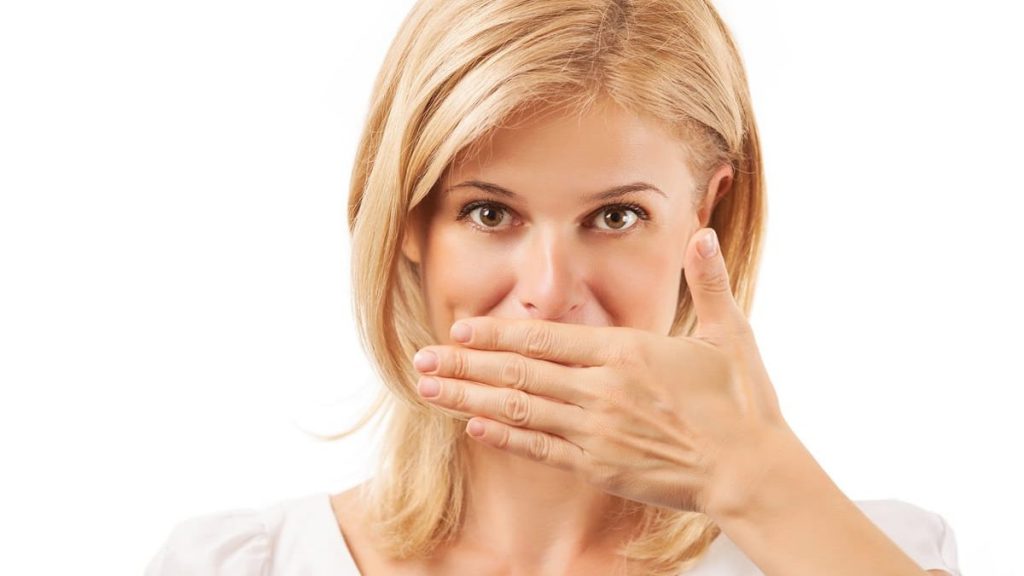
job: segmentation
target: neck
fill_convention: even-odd
[[[464,544],[487,554],[515,572],[532,573],[560,573],[584,556],[610,556],[614,549],[625,542],[630,521],[621,516],[625,502],[575,477],[573,473],[507,453],[467,439],[468,464],[466,514],[462,535]]]

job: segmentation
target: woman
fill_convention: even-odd
[[[404,22],[378,77],[351,184],[348,219],[353,238],[353,282],[362,339],[386,387],[375,409],[386,406],[391,417],[378,473],[371,481],[340,493],[291,499],[263,510],[228,511],[191,519],[179,525],[148,568],[149,576],[176,574],[695,574],[841,575],[866,574],[959,574],[951,531],[939,515],[896,500],[852,503],[831,481],[786,423],[748,322],[765,218],[763,174],[757,132],[741,59],[728,30],[712,6],[703,0],[422,0]]]

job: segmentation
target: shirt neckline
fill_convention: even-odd
[[[361,576],[348,542],[345,538],[331,504],[331,494],[326,492],[319,492],[310,496],[310,500],[313,504],[315,509],[319,511],[323,522],[331,526],[328,531],[333,535],[331,539],[333,545],[331,549],[326,551],[331,565],[331,572],[341,575],[351,574]]]

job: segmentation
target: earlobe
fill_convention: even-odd
[[[731,190],[733,182],[733,170],[730,164],[722,164],[713,174],[709,180],[707,188],[707,192],[698,212],[700,227],[707,227],[714,209],[714,208],[721,199]]]

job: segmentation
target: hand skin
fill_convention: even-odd
[[[682,510],[696,510],[709,515],[766,576],[922,576],[927,574],[844,495],[785,422],[746,318],[733,297],[724,261],[714,241],[712,253],[703,257],[696,248],[709,231],[694,234],[687,249],[685,272],[699,323],[692,338],[674,338],[623,327],[590,327],[542,321],[477,317],[459,320],[452,328],[451,339],[463,345],[436,345],[416,353],[415,368],[432,377],[420,378],[420,393],[430,404],[471,416],[466,433],[493,448],[570,470],[606,492],[632,500]],[[469,338],[456,337],[461,323],[472,328]],[[426,394],[425,384],[434,382],[437,394]]]

